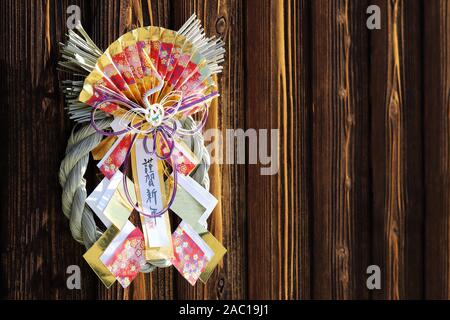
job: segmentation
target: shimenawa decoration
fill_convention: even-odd
[[[190,284],[194,285],[198,279],[205,283],[226,252],[225,248],[207,229],[207,221],[218,201],[209,191],[209,155],[203,144],[202,129],[207,119],[211,100],[219,97],[215,75],[221,72],[225,44],[219,39],[206,37],[199,19],[193,14],[178,31],[152,26],[138,28],[124,34],[102,52],[79,24],[75,30],[69,30],[66,43],[61,45],[61,69],[73,75],[74,80],[65,80],[61,82],[69,116],[78,124],[69,139],[65,157],[61,164],[59,179],[63,189],[63,212],[70,220],[70,227],[74,239],[86,245],[85,259],[106,286],[109,287],[117,280],[125,289],[140,272],[150,272],[156,267],[174,266]],[[87,197],[84,175],[91,154],[104,178]],[[138,223],[132,223],[132,212],[139,214]],[[94,213],[105,227],[97,228]],[[176,220],[181,221],[173,232],[172,227]]]

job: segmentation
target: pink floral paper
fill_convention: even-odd
[[[99,168],[106,178],[111,179],[124,162],[129,148],[132,142],[132,134],[126,134],[121,140],[117,142],[112,151],[106,155],[104,160],[99,163]]]
[[[196,168],[198,161],[197,159],[191,159],[193,158],[189,153],[181,144],[175,143],[174,149],[173,149],[172,153],[175,158],[177,163],[176,167],[178,172],[184,175],[188,175]],[[165,144],[162,143],[158,145],[161,152],[164,156],[168,156],[170,152],[169,147]]]
[[[108,269],[115,277],[121,285],[125,288],[132,282],[146,262],[144,256],[144,238],[142,233],[139,228],[135,228],[127,237],[123,243],[115,250],[113,255],[107,260],[103,262]]]
[[[194,285],[204,270],[209,260],[203,251],[184,229],[180,225],[175,231],[172,236],[174,251],[174,256],[172,263],[174,266],[187,281],[192,285]]]

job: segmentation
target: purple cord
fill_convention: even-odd
[[[177,187],[177,160],[173,152],[175,145],[174,135],[180,135],[177,131],[177,123],[173,121],[173,127],[163,123],[169,121],[171,117],[165,117],[162,124],[149,132],[145,136],[143,140],[144,151],[150,155],[155,154],[161,160],[166,160],[170,159],[170,163],[173,169],[173,186],[170,200],[166,206],[158,212],[153,214],[146,213],[134,203],[131,197],[128,189],[127,178],[131,150],[138,134],[134,134],[129,148],[128,148],[124,163],[123,185],[126,197],[128,201],[133,207],[137,211],[141,214],[147,217],[154,218],[162,216],[171,206],[175,198]],[[98,134],[110,137],[113,136],[119,136],[139,129],[145,124],[145,120],[117,132],[104,131],[97,126],[95,122],[95,113],[104,103],[112,103],[118,105],[122,105],[130,109],[136,108],[140,108],[140,106],[124,97],[117,94],[107,88],[101,87],[97,87],[98,90],[112,97],[95,103],[91,115],[91,124]],[[177,108],[177,112],[185,110],[191,107],[205,102],[210,99],[214,98],[218,96],[218,92],[214,92],[193,101],[189,101],[199,95],[192,95],[183,100],[186,104],[182,104]],[[191,135],[202,129],[206,123],[208,115],[208,108],[206,107],[199,125],[192,130],[187,130],[181,135]],[[165,143],[169,148],[169,153],[166,155],[159,155],[156,145],[158,132],[160,134]],[[148,150],[148,137],[152,134],[153,143],[152,150]],[[172,116],[173,112],[168,114]]]

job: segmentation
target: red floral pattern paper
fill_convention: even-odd
[[[133,74],[136,79],[142,79],[143,77],[143,73],[140,59],[137,46],[135,45],[131,45],[129,46],[124,48],[124,50],[126,57],[128,63]]]
[[[112,147],[112,151],[106,154],[105,158],[98,165],[100,170],[106,178],[110,179],[117,171],[123,163],[126,157],[127,153],[132,141],[132,134],[127,134],[118,141],[116,145]]]
[[[150,44],[151,51],[150,52],[150,59],[154,66],[157,66],[159,53],[159,49],[161,44],[161,41],[155,40],[157,41],[151,41]]]
[[[180,90],[183,91],[183,87],[189,89],[185,85],[188,80],[197,72],[198,68],[197,64],[191,61],[189,61],[186,67],[183,71],[176,83],[175,88],[176,90]]]
[[[176,64],[169,80],[171,85],[174,87],[182,75],[188,64],[190,60],[191,56],[187,54],[181,54],[181,55]]]
[[[117,71],[113,64],[108,64],[104,67],[103,71],[104,73],[114,84],[122,93],[128,93],[127,97],[131,96],[130,95],[130,92],[128,87],[126,83],[119,73]]]
[[[170,64],[171,58],[171,54],[174,46],[173,43],[167,43],[163,42],[160,47],[159,56],[158,67],[157,69],[163,79],[165,79],[167,72],[168,65]]]
[[[138,53],[141,64],[143,75],[144,76],[151,76],[152,74],[151,70],[147,67],[147,64],[145,54],[149,55],[148,54],[149,50],[148,42],[146,41],[139,41],[136,43],[137,49],[137,53]]]
[[[172,259],[172,263],[175,267],[191,285],[195,285],[202,272],[204,271],[209,260],[203,251],[200,247],[180,225],[175,231],[172,236],[174,251],[174,258]]]
[[[167,68],[167,71],[165,79],[166,81],[170,81],[175,68],[177,65],[181,55],[182,51],[182,47],[179,46],[175,44],[172,50],[172,51]]]
[[[122,244],[115,250],[114,255],[104,262],[104,264],[115,277],[121,285],[125,288],[132,282],[146,262],[144,256],[144,238],[142,233],[139,228],[135,228],[128,236]]]
[[[129,65],[138,87],[140,92],[140,95],[143,96],[147,90],[144,81],[144,75],[140,57],[139,56],[137,44],[133,44],[123,48],[128,64]]]
[[[189,175],[195,168],[197,164],[193,162],[184,155],[180,150],[176,149],[175,151],[174,149],[175,154],[177,157],[177,172],[181,173],[185,175]]]
[[[197,167],[198,161],[193,154],[191,154],[189,150],[180,143],[176,143],[172,152],[172,154],[177,162],[176,168],[178,172],[184,175],[188,175]],[[169,155],[170,150],[166,144],[159,144],[161,153],[165,156]]]
[[[112,59],[126,83],[129,85],[135,85],[136,83],[133,73],[130,66],[127,61],[126,56],[124,52],[122,52],[112,56]]]

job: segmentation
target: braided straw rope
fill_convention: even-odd
[[[89,159],[89,153],[99,144],[102,139],[102,135],[96,132],[94,128],[89,124],[83,124],[81,128],[77,130],[73,130],[68,141],[65,157],[61,163],[59,175],[59,180],[63,189],[62,196],[62,206],[64,215],[69,219],[70,228],[73,238],[78,242],[84,244],[86,248],[90,248],[95,241],[103,234],[96,225],[92,211],[85,203],[87,195],[86,186],[86,181],[84,177]],[[200,162],[192,176],[195,180],[209,191],[209,179],[208,172],[210,164],[210,156],[204,144],[202,132],[198,132],[192,136],[188,136],[184,141],[189,146]],[[165,260],[157,260],[147,264],[141,271],[145,273],[151,272],[157,267],[161,268],[170,266],[170,262]],[[96,123],[100,129],[105,129],[109,127],[112,120],[110,117],[106,119],[100,120]],[[183,127],[189,130],[194,128],[196,122],[189,116],[183,123]]]

